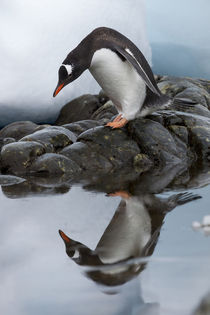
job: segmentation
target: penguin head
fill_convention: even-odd
[[[60,92],[62,88],[75,80],[88,68],[82,64],[79,60],[73,59],[68,56],[68,59],[64,61],[62,65],[60,67],[58,73],[58,83],[55,90],[53,94],[54,97]]]
[[[80,254],[81,247],[82,249],[82,244],[76,241],[75,241],[67,236],[63,231],[59,230],[59,233],[61,237],[64,242],[66,250],[66,252],[69,257],[75,261],[76,261],[79,259],[81,252]]]

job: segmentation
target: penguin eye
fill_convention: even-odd
[[[67,79],[68,75],[68,73],[65,67],[65,66],[62,65],[59,69],[59,77],[60,81],[62,81],[66,79]]]
[[[62,64],[61,68],[62,66],[66,71],[67,75],[70,76],[72,75],[72,69],[73,69],[72,65],[68,64]]]

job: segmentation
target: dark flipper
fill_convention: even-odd
[[[136,70],[150,90],[155,94],[159,96],[161,95],[161,93],[158,88],[156,83],[151,69],[149,65],[144,57],[139,50],[139,53],[138,51],[139,56],[135,56],[130,53],[123,48],[119,46],[118,47],[116,44],[115,49],[117,53],[122,55]],[[137,58],[140,57],[142,58]]]

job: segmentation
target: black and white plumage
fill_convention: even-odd
[[[101,284],[109,285],[113,286],[122,284],[128,281],[142,271],[146,265],[141,259],[137,263],[138,258],[145,258],[152,255],[158,241],[161,228],[164,222],[165,215],[176,207],[200,198],[200,196],[187,193],[183,193],[175,194],[167,198],[162,198],[146,192],[138,196],[133,196],[124,190],[110,195],[111,196],[121,196],[122,199],[118,206],[114,215],[101,237],[94,251],[85,245],[67,236],[63,231],[59,230],[59,234],[64,241],[67,255],[78,265],[90,266],[95,267],[92,271],[88,271],[87,275],[95,281]],[[137,258],[135,263],[130,260]]]
[[[162,94],[157,85],[150,67],[144,56],[131,40],[120,33],[112,29],[104,27],[101,27],[96,29],[83,39],[79,45],[75,49],[71,51],[63,62],[59,70],[59,81],[54,93],[54,97],[65,86],[76,79],[87,69],[89,70],[98,83],[115,105],[119,113],[114,122],[107,124],[114,128],[122,127],[128,121],[140,116],[144,116],[160,108],[166,107],[171,102],[170,98]]]

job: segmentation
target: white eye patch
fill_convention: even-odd
[[[71,65],[65,64],[63,64],[61,65],[65,67],[68,74],[69,76],[72,72],[72,68],[73,69]]]

